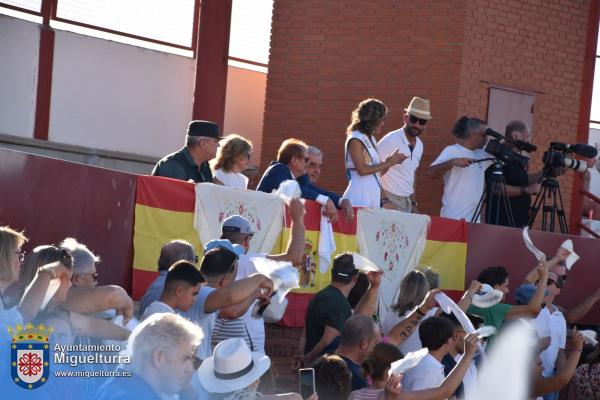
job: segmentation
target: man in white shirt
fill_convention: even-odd
[[[485,171],[491,164],[491,160],[479,161],[484,159],[493,157],[483,150],[486,140],[486,125],[480,119],[463,116],[458,120],[453,129],[453,134],[456,140],[456,144],[446,147],[429,168],[428,174],[436,178],[444,176],[444,191],[440,216],[459,220],[461,219],[472,220],[484,190],[485,182]]]
[[[166,312],[175,313],[175,308],[185,312],[189,310],[196,300],[201,285],[205,280],[195,265],[187,261],[182,260],[177,262],[170,267],[167,274],[163,290],[159,300],[152,302],[145,310],[141,319],[144,320],[151,315],[157,313],[164,313]]]
[[[438,387],[442,384],[445,378],[444,370],[444,366],[441,362],[443,358],[455,345],[454,337],[455,329],[454,325],[448,319],[434,316],[426,319],[422,321],[419,327],[419,336],[424,347],[428,348],[429,352],[419,363],[417,366],[405,372],[403,382],[402,380],[403,390],[410,391],[421,390]]]
[[[407,157],[402,163],[392,166],[381,178],[381,184],[387,195],[388,200],[392,202],[398,210],[406,212],[418,212],[415,191],[415,174],[423,154],[423,144],[418,136],[424,131],[426,123],[432,118],[429,108],[429,101],[415,96],[410,103],[403,117],[404,127],[388,133],[378,142],[378,150],[381,156],[385,157],[397,150]]]
[[[550,337],[550,344],[540,355],[543,367],[543,375],[547,377],[553,376],[555,371],[561,367],[565,361],[565,351],[567,331],[567,324],[562,312],[553,303],[556,297],[560,293],[562,286],[562,280],[555,272],[548,272],[547,287],[547,294],[544,299],[545,305],[533,322],[539,338]],[[548,396],[544,396],[545,399],[553,399],[553,393]]]
[[[289,208],[292,221],[290,239],[286,252],[281,254],[256,254],[248,253],[250,245],[254,232],[250,222],[242,216],[238,215],[231,216],[223,221],[221,229],[222,233],[221,239],[227,239],[232,243],[243,247],[244,253],[239,256],[236,282],[258,272],[250,258],[255,257],[265,257],[275,261],[288,261],[295,265],[301,264],[305,245],[305,229],[303,220],[305,212],[303,203],[299,199],[295,199],[290,202]],[[265,331],[263,318],[252,315],[255,304],[252,304],[240,319],[225,319],[219,316],[213,337],[218,335],[219,339],[233,337],[242,337],[251,342],[251,348],[255,351],[264,353]]]

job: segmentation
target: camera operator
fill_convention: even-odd
[[[531,173],[527,173],[527,165],[523,166],[522,164],[510,162],[505,162],[502,168],[505,181],[506,191],[513,215],[515,226],[520,228],[528,225],[528,215],[531,202],[531,194],[536,194],[541,188],[540,182],[543,175],[542,171]],[[530,143],[531,139],[531,134],[527,125],[521,121],[515,120],[507,124],[505,132],[505,136],[508,140],[503,143],[506,147],[519,154],[523,152],[511,142],[518,141]],[[509,219],[505,208],[500,206],[497,224],[504,226],[510,226]],[[489,193],[491,201],[495,204],[499,204],[498,193]],[[491,174],[491,168],[486,169],[486,181],[489,185]]]
[[[486,140],[486,126],[484,122],[476,118],[470,118],[464,115],[456,123],[452,131],[456,144],[446,147],[429,168],[428,174],[435,178],[444,176],[444,191],[442,201],[443,205],[439,216],[455,219],[470,219],[474,213],[484,189],[484,178],[485,170],[492,162],[486,159],[492,156],[483,150]],[[477,162],[475,161],[485,159],[487,161]]]

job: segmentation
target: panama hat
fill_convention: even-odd
[[[418,97],[413,97],[408,107],[404,109],[408,114],[413,115],[418,118],[429,120],[433,118],[430,113],[430,109],[429,100]]]
[[[232,392],[246,388],[260,378],[269,368],[271,363],[269,357],[264,354],[256,352],[251,352],[246,343],[242,338],[230,338],[216,345],[213,356],[204,360],[197,371],[198,377],[202,385],[208,392],[215,393],[227,393]]]
[[[502,300],[503,296],[503,292],[492,288],[489,284],[483,284],[480,290],[473,296],[472,300],[472,304],[478,307],[483,308],[488,308],[497,304]]]

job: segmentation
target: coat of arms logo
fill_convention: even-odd
[[[11,345],[11,375],[14,382],[21,387],[27,389],[35,389],[43,385],[47,380],[49,376],[49,360],[50,362],[48,337],[52,332],[52,328],[47,328],[42,324],[38,325],[37,327],[30,323],[24,327],[18,324],[15,328],[9,327],[8,332],[12,336]]]

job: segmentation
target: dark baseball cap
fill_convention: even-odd
[[[337,255],[333,261],[332,272],[332,276],[336,276],[343,279],[347,279],[351,278],[356,275],[360,271],[355,267],[352,253],[346,252]]]

